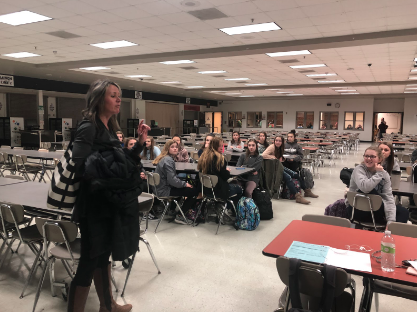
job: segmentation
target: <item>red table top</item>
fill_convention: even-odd
[[[345,249],[345,245],[351,245],[368,246],[374,250],[370,253],[380,249],[381,240],[383,233],[369,231],[328,225],[298,220],[293,220],[262,252],[265,256],[277,258],[284,255],[294,240],[297,241],[314,244],[318,244],[340,249]],[[372,273],[345,269],[349,273],[408,285],[413,286],[417,286],[417,276],[406,274],[406,269],[400,268],[396,268],[393,273],[387,273],[382,271],[380,263],[377,263],[375,259],[371,258]],[[417,259],[417,239],[403,236],[393,235],[396,246],[396,263],[399,264],[403,260]]]

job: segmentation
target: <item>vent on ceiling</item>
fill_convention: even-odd
[[[215,8],[210,8],[208,9],[204,9],[200,10],[190,11],[188,13],[197,18],[201,20],[210,20],[215,19],[229,17],[217,9]]]
[[[238,81],[234,83],[245,84],[249,82],[246,81]]]
[[[301,70],[303,71],[299,71],[299,73],[313,73],[316,71],[312,70]]]
[[[200,5],[199,1],[189,0],[185,0],[180,3],[182,6],[189,7],[196,7]]]
[[[56,37],[57,37],[65,39],[68,39],[81,37],[81,36],[71,33],[64,31],[57,31],[53,32],[45,33]]]
[[[290,59],[288,60],[280,60],[279,62],[286,64],[289,63],[296,63],[300,61],[296,59]]]
[[[311,79],[319,81],[318,80],[322,81],[320,80],[324,80],[327,78],[321,77],[314,77],[316,78],[311,78]]]
[[[227,76],[223,75],[213,75],[212,77],[220,78],[225,77]]]
[[[189,70],[198,69],[195,67],[191,66],[188,66],[184,67],[179,67],[185,70]]]

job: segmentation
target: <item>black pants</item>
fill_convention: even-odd
[[[109,259],[112,251],[108,251],[95,257],[91,258],[90,255],[91,246],[90,239],[90,234],[88,228],[88,221],[85,219],[81,219],[80,223],[81,239],[81,253],[79,262],[76,274],[72,282],[77,286],[87,287],[91,285],[95,269],[99,268],[106,269],[109,264]]]
[[[192,206],[191,201],[193,201],[193,198],[197,196],[199,193],[199,188],[193,187],[191,188],[187,187],[181,188],[177,188],[171,187],[170,194],[170,196],[182,196],[187,198],[183,204],[183,207],[188,207]],[[172,206],[171,204],[171,209],[175,209],[175,204],[173,204]]]

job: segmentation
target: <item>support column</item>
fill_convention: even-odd
[[[6,94],[4,93],[0,93],[0,117],[7,117],[7,111],[6,98]]]
[[[42,130],[44,129],[45,119],[44,111],[43,94],[43,90],[38,90],[36,96],[38,112],[38,120],[39,129]]]

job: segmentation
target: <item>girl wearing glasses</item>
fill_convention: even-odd
[[[384,160],[382,152],[377,146],[371,146],[366,149],[364,155],[364,159],[362,163],[354,169],[350,182],[349,191],[373,194],[382,196],[382,204],[379,210],[374,212],[375,221],[379,223],[385,223],[398,222],[407,223],[409,216],[408,210],[400,205],[396,206],[392,192],[390,176],[387,171],[385,171],[381,163]],[[355,210],[354,215],[355,220],[363,222],[372,222],[372,216],[370,212],[365,211]],[[348,214],[352,215],[352,208],[346,200],[346,202],[348,209]]]

